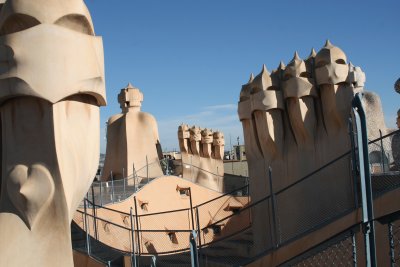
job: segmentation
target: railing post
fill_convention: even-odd
[[[114,183],[113,174],[111,170],[110,172],[111,180],[112,194],[112,203],[114,203]]]
[[[278,247],[280,242],[280,238],[278,238],[277,228],[276,211],[276,203],[275,194],[273,189],[272,174],[272,169],[270,166],[268,169],[269,178],[270,192],[271,199],[272,217],[272,227],[271,231],[272,235],[271,236],[272,238],[272,242],[276,248]]]
[[[97,240],[98,238],[98,234],[96,222],[96,211],[95,200],[94,193],[93,182],[91,186],[92,196],[92,211],[93,217],[94,231],[94,235]]]
[[[196,212],[196,218],[197,226],[198,240],[199,250],[200,250],[202,246],[201,239],[201,229],[199,215],[198,207],[195,208]]]
[[[123,173],[123,194],[124,198],[123,196],[124,200],[126,197],[126,191],[125,180],[126,182],[125,172],[124,168],[122,169]]]
[[[193,209],[192,200],[191,188],[189,186],[189,190],[190,206],[191,218],[192,226],[192,230],[195,230],[194,219]]]
[[[349,117],[349,132],[351,147],[351,156],[352,166],[353,184],[353,188],[354,200],[355,208],[357,209],[359,204],[358,201],[358,194],[357,179],[359,172],[357,160],[356,151],[356,147],[354,141],[355,134],[352,120]]]
[[[136,225],[137,231],[136,229],[137,234],[138,246],[138,254],[140,257],[141,253],[141,245],[139,229],[140,228],[139,225],[138,217],[137,206],[137,200],[135,195],[134,197],[135,213]]]
[[[149,183],[149,166],[148,161],[148,157],[146,154],[146,169],[147,183]]]
[[[84,198],[84,217],[85,215],[84,221],[84,225],[86,236],[86,242],[87,254],[90,255],[90,247],[89,230],[87,216],[87,200],[88,199]]]
[[[134,192],[138,191],[137,190],[136,186],[136,182],[137,176],[134,164],[133,162],[133,173],[134,187]]]
[[[167,177],[169,174],[169,160],[170,159],[166,158],[166,173]]]
[[[354,116],[356,121],[357,129],[358,155],[360,168],[360,179],[362,198],[363,224],[363,228],[365,237],[366,257],[366,266],[377,266],[376,255],[375,229],[374,222],[373,200],[372,193],[371,177],[369,166],[368,144],[368,140],[365,111],[363,107],[361,94],[357,93],[354,98],[352,103]]]
[[[196,239],[197,235],[195,230],[193,230],[190,235],[190,242],[191,260],[191,266],[194,267],[199,267],[199,262],[197,250]]]
[[[137,267],[136,257],[135,250],[135,238],[134,229],[133,214],[133,209],[131,206],[130,211],[130,215],[131,233],[132,251],[131,259],[131,263],[132,267]],[[132,258],[133,260],[133,265],[132,262]]]
[[[102,190],[102,182],[100,179],[100,187],[99,191],[100,199],[100,205],[103,206]]]
[[[151,256],[152,260],[151,265],[150,267],[156,267],[156,265],[157,257],[154,255]]]
[[[383,141],[382,132],[380,128],[379,130],[380,138],[381,154],[381,159],[382,173],[386,172],[385,171],[385,153],[383,145]]]

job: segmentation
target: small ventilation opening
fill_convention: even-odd
[[[168,232],[167,234],[169,238],[170,241],[174,244],[178,244],[178,242],[177,237],[175,232]]]
[[[142,203],[140,206],[143,211],[148,211],[148,203]]]
[[[178,191],[181,197],[186,197],[190,196],[190,187],[183,187],[177,186],[176,189],[176,191]]]
[[[215,235],[219,235],[221,234],[222,226],[220,225],[215,225],[211,226],[214,236]]]

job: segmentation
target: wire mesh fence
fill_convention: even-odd
[[[381,131],[379,129],[380,137],[369,141],[368,148],[368,152],[370,163],[371,174],[379,174],[386,173],[392,171],[400,171],[400,130],[398,130],[383,136]]]
[[[379,196],[386,192],[393,190],[400,187],[400,130],[398,130],[389,134],[370,141],[368,147],[373,191],[375,197]]]
[[[101,211],[107,207],[95,209],[97,213],[87,214],[88,230],[93,237],[110,244],[117,243],[116,248],[127,253],[134,252],[150,262],[155,254],[157,261],[165,260],[165,264],[189,264],[188,257],[190,231],[195,230],[199,233],[197,241],[201,262],[220,261],[237,266],[250,259],[293,241],[311,231],[318,229],[349,212],[353,211],[357,206],[357,185],[354,181],[354,170],[351,165],[352,161],[350,152],[348,152],[291,185],[256,202],[251,203],[248,194],[248,186],[236,190],[191,208],[154,214],[145,214],[133,217],[134,225],[133,240],[129,213],[121,214],[122,221],[113,222],[105,218]],[[325,242],[314,249],[303,254],[284,266],[332,266],[332,262],[345,266],[353,266],[355,257],[354,244],[354,236],[347,232],[334,239]],[[400,183],[399,172],[391,169],[391,161],[395,159],[392,147],[393,139],[399,131],[370,142],[369,155],[381,155],[379,162],[371,156],[370,163],[374,193],[379,194],[399,187]],[[399,227],[397,222],[392,224],[392,258],[397,265],[400,257]],[[85,219],[76,215],[75,222],[83,228]],[[119,185],[119,191],[126,194],[129,183]],[[337,175],[337,169],[348,171],[346,175]],[[116,197],[115,183],[113,192],[105,195]],[[138,209],[144,209],[139,202]],[[253,218],[253,214],[259,214],[257,218]],[[101,185],[99,190],[106,191]],[[313,204],[318,203],[318,208]],[[100,199],[104,199],[100,193]]]
[[[331,239],[320,244],[308,251],[279,266],[281,267],[306,267],[333,266],[357,266],[357,248],[355,229],[351,229],[339,234]]]
[[[94,181],[91,186],[91,187],[87,193],[87,199],[96,204],[101,206],[122,201],[126,199],[139,190],[145,185],[149,183],[155,179],[164,175],[162,167],[162,161],[155,161],[144,166],[138,169],[133,171],[133,174],[125,176],[124,174],[122,179],[114,179],[112,173],[110,173],[110,181]],[[126,173],[123,169],[122,173]],[[83,207],[83,203],[79,206]]]
[[[190,236],[191,230],[173,230],[139,230],[140,239],[140,255],[161,255],[173,253],[177,253],[183,251],[188,251],[190,248],[189,238]]]
[[[298,182],[275,193],[276,195],[276,209],[278,225],[278,233],[279,243],[284,243],[326,223],[355,209],[355,188],[352,177],[350,162],[350,153],[346,153],[340,157],[320,169],[305,177]],[[342,175],[337,175],[337,170],[341,170]]]

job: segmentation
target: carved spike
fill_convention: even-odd
[[[313,47],[310,53],[310,54],[307,59],[312,58],[314,58],[316,56],[316,52],[314,48]]]
[[[297,61],[302,59],[300,58],[299,55],[297,51],[295,51],[294,57],[292,61]]]
[[[254,79],[254,74],[252,73],[251,72],[250,77],[248,83],[251,83]]]
[[[265,64],[264,63],[262,69],[261,73],[264,73],[262,74],[267,73],[269,74],[269,71],[267,69]]]
[[[261,71],[259,75],[257,76],[260,76],[264,78],[266,76],[270,77],[268,76],[270,76],[269,70],[268,72],[268,69],[267,69],[265,64],[264,63]]]
[[[327,39],[325,44],[324,47],[332,47],[333,46],[329,39]]]
[[[282,69],[281,70],[285,69],[286,66],[283,61],[280,61],[280,63],[278,67],[278,69]]]

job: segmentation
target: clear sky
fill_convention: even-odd
[[[394,91],[393,84],[400,76],[400,0],[362,1],[320,1],[214,0],[86,0],[94,22],[96,34],[103,36],[105,59],[108,106],[101,109],[102,140],[101,151],[105,153],[105,123],[109,116],[121,112],[116,98],[120,90],[130,82],[144,92],[143,111],[153,114],[157,118],[161,143],[164,150],[179,149],[177,142],[177,128],[181,122],[223,130],[228,148],[230,137],[234,143],[237,137],[243,142],[241,125],[237,116],[237,103],[242,83],[246,83],[251,72],[258,75],[264,63],[271,72],[280,62],[289,63],[296,49],[304,59],[313,47],[318,51],[328,39],[343,50],[354,65],[361,66],[367,75],[366,89],[377,92],[381,96],[387,125],[395,128],[395,115],[400,106],[400,95]]]

